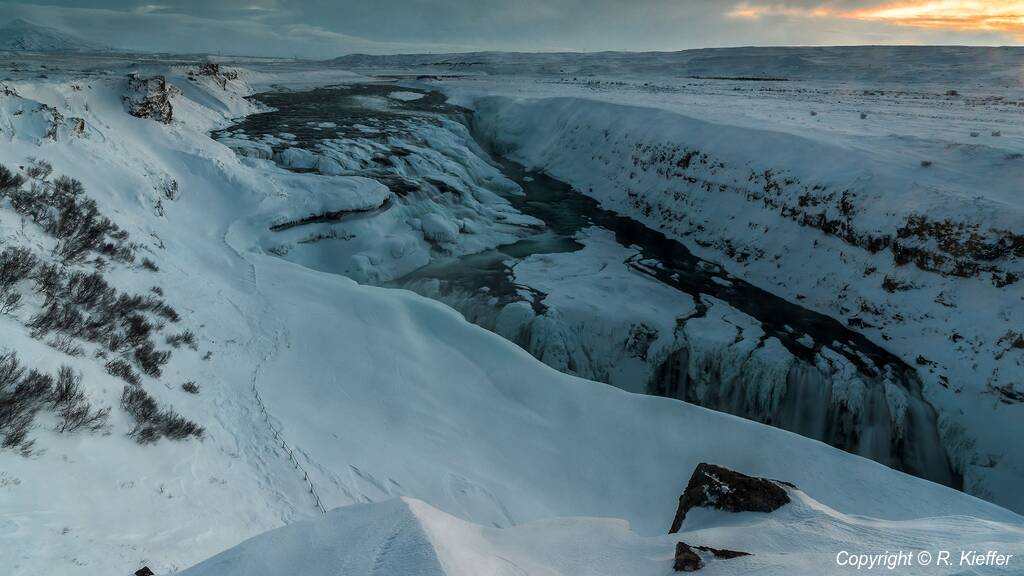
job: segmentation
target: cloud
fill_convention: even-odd
[[[168,6],[164,5],[154,4],[145,4],[134,7],[131,11],[136,14],[147,14],[167,10]]]
[[[757,20],[769,16],[774,16],[808,18],[823,18],[836,15],[834,11],[826,7],[811,8],[781,4],[752,4],[744,2],[736,6],[725,14],[729,17],[734,18]]]
[[[180,7],[163,4],[138,4],[119,10],[104,8],[85,8],[0,2],[0,13],[5,19],[23,18],[92,40],[130,50],[187,53],[220,53],[242,55],[329,58],[352,52],[380,53],[403,52],[429,52],[467,50],[466,45],[381,41],[335,31],[314,24],[277,22],[270,20],[289,16],[288,12],[276,6],[276,2],[249,3],[232,8],[235,18],[205,17],[181,13]]]
[[[650,50],[660,51],[744,45],[931,44],[1004,44],[1020,34],[1020,0],[369,0],[72,0],[0,1],[0,21],[20,17],[77,34],[92,41],[135,50],[320,58],[328,58],[351,52],[380,53],[491,50],[548,51]]]
[[[952,30],[998,31],[1013,33],[1019,37],[1024,36],[1024,1],[1009,0],[916,0],[889,3],[876,7],[857,10],[847,13],[846,17],[857,19],[886,22],[903,26]]]
[[[901,0],[886,2],[877,2],[861,7],[843,7],[843,3],[831,2],[812,5],[789,3],[753,3],[745,2],[735,5],[726,14],[727,18],[757,20],[769,17],[784,18],[842,20],[881,23],[897,26],[950,31],[987,32],[1005,32],[1024,39],[1024,0]]]

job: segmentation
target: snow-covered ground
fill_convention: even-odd
[[[745,549],[755,557],[709,563],[708,572],[818,574],[833,570],[839,549],[879,553],[893,549],[988,548],[1019,555],[1024,519],[1006,509],[787,432],[670,399],[639,395],[559,373],[499,336],[470,324],[449,308],[408,292],[360,285],[316,263],[284,258],[268,242],[272,228],[336,212],[384,209],[391,193],[370,179],[288,172],[267,158],[240,155],[208,134],[262,108],[242,97],[273,84],[313,85],[359,80],[351,72],[276,64],[238,75],[193,65],[119,62],[108,56],[101,60],[54,58],[63,69],[38,79],[39,56],[4,72],[0,92],[0,163],[23,175],[31,157],[51,162],[55,173],[80,179],[88,196],[137,243],[136,254],[154,261],[157,272],[135,263],[107,262],[102,273],[121,293],[149,293],[154,285],[181,315],[176,327],[194,330],[197,350],[176,349],[159,377],[143,376],[141,386],[159,402],[205,427],[205,438],[137,444],[129,417],[119,406],[124,384],[105,372],[95,344],[82,340],[83,356],[69,356],[34,338],[27,326],[36,303],[25,282],[26,307],[0,319],[4,348],[15,349],[26,364],[51,372],[64,363],[83,373],[83,392],[94,405],[112,407],[106,434],[58,433],[48,412],[40,415],[31,431],[36,450],[29,457],[0,449],[0,556],[11,575],[128,573],[147,564],[159,575],[183,569],[261,532],[303,520],[312,520],[250,542],[189,573],[251,573],[257,559],[261,569],[319,567],[380,574],[669,573],[675,541]],[[699,516],[678,537],[663,536],[691,471],[702,460],[797,484],[795,503],[771,515]],[[45,259],[55,257],[44,233],[5,200],[0,209],[3,245],[27,246]],[[516,213],[480,190],[476,212]],[[523,118],[512,101],[499,100],[490,119]],[[440,239],[447,220],[426,226],[423,231]],[[166,82],[129,80],[128,73],[164,77]],[[198,395],[180,389],[187,380],[199,383]],[[477,85],[467,82],[459,97],[469,100]],[[544,261],[534,260],[532,273],[543,275]],[[380,244],[379,254],[395,254],[392,245]]]
[[[414,574],[428,576],[514,576],[523,575],[665,576],[671,573],[673,550],[679,535],[642,536],[630,530],[627,522],[604,518],[566,518],[539,520],[508,528],[483,527],[448,515],[419,500],[403,499],[332,510],[324,519],[291,525],[253,538],[182,573],[186,576],[273,576],[299,570],[310,573],[379,574]],[[902,522],[883,522],[841,514],[797,491],[796,501],[770,520],[758,513],[704,513],[685,534],[686,541],[727,549],[739,540],[751,555],[730,559],[707,559],[702,574],[809,574],[857,572],[849,563],[852,550],[877,549],[881,558],[867,559],[861,570],[894,570],[902,574],[1012,573],[1012,566],[972,566],[961,563],[960,553],[951,557],[948,566],[934,559],[925,564],[913,554],[899,564],[894,552],[915,549],[922,535],[939,548],[960,548],[1017,550],[1022,533],[1011,527],[1004,536],[991,540],[991,526],[965,517]],[[776,529],[776,523],[800,525],[782,538]]]

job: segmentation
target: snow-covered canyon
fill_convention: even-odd
[[[296,567],[296,557],[367,573],[508,574],[529,573],[668,574],[676,541],[748,549],[754,557],[709,563],[710,573],[819,573],[833,569],[838,549],[987,547],[1021,555],[1021,517],[1006,509],[773,427],[674,400],[628,392],[569,375],[604,380],[628,390],[674,396],[789,428],[945,483],[1013,507],[1020,452],[995,436],[1019,430],[1019,403],[1000,403],[977,376],[999,367],[1000,387],[1020,373],[1015,347],[988,363],[982,339],[1016,320],[1018,283],[992,284],[1019,264],[1012,252],[967,278],[895,263],[891,252],[874,253],[777,214],[779,205],[749,212],[773,233],[764,235],[722,204],[718,213],[694,200],[686,214],[707,219],[701,232],[682,233],[667,209],[644,214],[617,178],[642,179],[645,202],[661,198],[657,162],[634,165],[635,150],[660,134],[651,126],[691,121],[662,109],[622,109],[619,103],[583,98],[592,88],[555,86],[544,76],[513,87],[502,78],[384,83],[329,66],[286,62],[241,62],[216,68],[200,62],[136,63],[107,58],[24,57],[0,85],[0,163],[23,179],[12,198],[57,188],[57,175],[68,175],[130,239],[135,260],[90,257],[62,266],[101,274],[120,294],[155,294],[176,310],[176,321],[149,318],[157,347],[174,353],[128,386],[105,364],[122,355],[77,333],[50,344],[33,332],[37,279],[16,284],[24,306],[0,318],[5,348],[17,351],[24,364],[54,372],[63,364],[81,374],[82,393],[95,407],[111,409],[104,430],[68,433],[42,409],[30,429],[33,454],[0,449],[0,552],[15,574],[126,573],[146,564],[160,574],[181,570],[263,531],[310,519],[232,550],[186,573],[228,574]],[[775,514],[695,515],[680,535],[664,535],[686,480],[700,461],[795,483],[794,502]],[[887,330],[851,323],[831,305],[865,292],[866,280],[838,298],[834,283],[875,264],[869,279],[913,282],[914,288],[870,293],[893,299],[924,291],[975,295],[989,325],[974,326],[952,313],[887,303],[904,316]],[[643,239],[601,222],[596,212],[562,230],[523,206],[547,172],[623,216],[635,219],[693,251],[679,261],[652,258]],[[201,439],[140,441],[143,434],[124,394],[134,386],[146,391],[159,406],[203,427]],[[0,207],[3,245],[25,247],[45,263],[63,264],[45,229],[7,198]],[[980,342],[973,371],[947,356],[956,347],[937,348],[939,320],[954,323],[967,342]],[[756,306],[784,309],[780,296],[807,313],[787,327]],[[504,338],[474,326],[450,308],[406,291],[373,286],[406,285],[450,304]],[[273,97],[309,104],[282,124]],[[528,167],[520,172],[489,159],[488,145]],[[635,121],[644,137],[609,123],[609,118]],[[766,256],[736,259],[756,244]],[[1000,211],[1006,229],[1014,231],[1013,212]],[[582,92],[552,100],[545,90]],[[662,141],[689,133],[665,127]],[[125,355],[132,371],[148,357]],[[937,347],[910,349],[913,336]],[[187,328],[190,342],[170,338]]]
[[[934,383],[939,366],[925,356],[899,358],[885,350],[889,341],[864,339],[861,316],[881,309],[864,301],[849,328],[800,306],[808,296],[795,294],[796,306],[749,287],[714,263],[691,257],[686,247],[664,238],[652,238],[643,227],[582,201],[558,182],[504,163],[499,173],[461,123],[467,121],[484,147],[503,148],[522,131],[538,138],[557,138],[543,131],[561,126],[577,130],[568,120],[547,124],[548,111],[498,112],[504,98],[472,99],[453,89],[476,108],[474,115],[445,105],[436,92],[395,92],[388,85],[360,85],[305,94],[263,95],[278,111],[257,116],[217,136],[245,157],[271,160],[288,169],[331,175],[343,170],[387,182],[400,195],[385,213],[340,224],[322,219],[273,235],[267,249],[292,261],[373,283],[407,287],[450,304],[477,323],[512,340],[556,369],[630,390],[672,396],[782,427],[940,482],[960,487],[966,475],[968,491],[996,498],[989,485],[1017,465],[1011,456],[996,475],[984,470],[1007,456],[975,453],[973,432],[964,438],[961,423],[932,408],[918,369],[926,365]],[[678,158],[665,152],[660,160],[678,170],[711,165],[712,173],[725,167],[694,151]],[[589,222],[624,237],[615,241],[575,240]],[[636,170],[621,165],[590,182],[590,191]],[[910,289],[877,268],[868,275],[884,276],[881,295]],[[581,115],[594,106],[611,117],[599,104],[564,99],[557,104]],[[715,257],[745,261],[752,257],[725,238],[726,254]],[[666,125],[665,112],[638,110],[634,125],[642,126],[654,114]],[[520,113],[540,123],[525,130],[514,126]],[[628,205],[618,211],[644,221],[646,211]],[[608,146],[608,135],[587,134],[585,141]],[[710,188],[684,175],[676,175],[682,184]],[[709,243],[697,242],[692,248],[710,254]],[[573,166],[587,166],[587,158],[572,157]],[[1009,498],[1016,497],[1010,485],[1003,485]],[[647,251],[625,248],[639,242]],[[561,212],[543,206],[567,206]]]
[[[639,108],[581,98],[494,99],[479,100],[478,121],[513,158],[564,179],[611,209],[631,216],[686,243],[695,252],[722,263],[733,274],[842,321],[914,366],[924,384],[924,397],[938,409],[942,440],[968,491],[1015,506],[1020,494],[1013,488],[1022,470],[1021,452],[1004,443],[1006,429],[1019,429],[1022,353],[1015,343],[1021,322],[1021,207],[1013,192],[1022,174],[1019,139],[995,129],[983,144],[916,134],[847,135],[826,129],[800,135],[696,120],[677,110]],[[1010,104],[991,110],[994,124],[1015,108]],[[825,108],[811,117],[847,115]],[[939,93],[921,100],[943,100],[954,97]],[[956,136],[970,142],[972,132]]]

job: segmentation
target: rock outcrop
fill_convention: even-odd
[[[170,99],[177,93],[177,89],[170,85],[163,76],[156,76],[144,78],[136,74],[130,74],[128,82],[128,91],[123,97],[128,113],[136,117],[155,120],[164,124],[170,124],[173,119],[173,107]]]
[[[221,67],[219,63],[211,62],[207,62],[200,65],[193,71],[189,71],[189,78],[194,80],[197,77],[212,77],[221,88],[226,90],[229,82],[238,79],[239,75],[237,71]]]
[[[700,556],[688,545],[683,542],[678,542],[675,549],[674,566],[674,571],[692,572],[703,568],[704,563]]]
[[[790,502],[786,487],[795,487],[784,482],[748,476],[713,464],[701,463],[695,469],[684,492],[680,497],[678,508],[669,533],[678,533],[689,510],[695,507],[708,507],[731,512],[753,511],[758,512],[771,512]]]
[[[704,562],[701,556],[695,551],[697,550],[712,554],[715,558],[724,559],[730,559],[752,555],[746,552],[724,549],[719,549],[708,546],[691,546],[684,542],[678,542],[676,546],[674,560],[674,570],[678,572],[690,572],[698,570],[704,566]]]

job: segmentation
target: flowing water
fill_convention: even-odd
[[[922,398],[920,381],[911,366],[833,318],[811,311],[725,273],[718,264],[696,257],[682,244],[631,219],[603,209],[595,200],[544,174],[528,171],[513,161],[490,155],[503,174],[521,186],[523,194],[500,192],[514,208],[545,223],[520,240],[472,254],[452,256],[439,251],[426,266],[382,284],[415,290],[456,307],[471,321],[493,330],[496,317],[507,304],[528,299],[538,315],[544,313],[544,295],[516,282],[511,266],[535,254],[572,253],[582,248],[575,235],[592,226],[612,232],[617,243],[640,251],[627,263],[632,270],[693,298],[700,316],[702,295],[711,296],[756,319],[765,333],[762,340],[776,337],[791,357],[773,382],[776,398],[768,404],[750,399],[749,388],[763,386],[764,372],[740,369],[694,370],[698,345],[691,337],[651,367],[649,380],[639,386],[650,393],[678,398],[787,429],[932,480],[959,488],[960,478],[952,469],[940,440],[933,408]],[[414,153],[393,143],[438,118],[455,119],[472,128],[472,113],[445,103],[443,95],[379,83],[319,89],[307,92],[280,92],[258,95],[258,99],[276,110],[251,116],[215,136],[224,137],[244,131],[247,137],[285,133],[294,135],[285,145],[314,151],[330,139],[370,140],[402,157]],[[410,190],[437,189],[437,174],[395,167],[394,157],[376,152],[373,161],[344,173],[374,177],[393,188],[399,204],[434,201]],[[423,93],[422,97],[381,107],[378,99],[399,89]],[[530,348],[529,328],[514,340],[536,356],[543,357],[542,351]],[[470,147],[486,157],[487,142],[475,142]],[[273,159],[280,161],[281,146],[274,145]],[[855,384],[857,394],[847,392]]]

